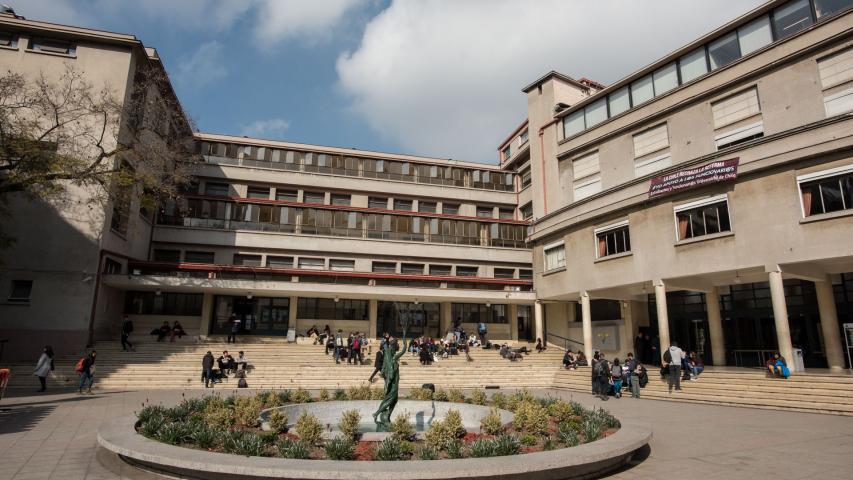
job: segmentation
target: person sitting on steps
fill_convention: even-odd
[[[170,342],[175,342],[175,335],[179,338],[187,334],[186,333],[179,321],[175,321],[172,327],[171,332]]]

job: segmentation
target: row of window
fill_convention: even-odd
[[[853,5],[852,0],[794,0],[775,9],[771,12],[719,37],[674,61],[610,94],[601,98],[566,116],[563,120],[564,138],[569,138],[597,125],[612,117],[623,113],[734,61],[807,28],[817,21],[844,10]]]
[[[203,294],[166,292],[128,291],[125,295],[125,301],[124,314],[131,314],[186,316],[196,316],[202,314]]]
[[[158,223],[162,225],[176,225],[194,228],[210,228],[232,230],[251,230],[281,232],[311,235],[324,235],[357,238],[381,239],[513,248],[526,248],[526,229],[524,225],[509,224],[439,218],[427,218],[390,214],[368,213],[275,205],[238,203],[198,199],[188,199],[186,212],[176,212],[173,204],[158,215]]]
[[[509,160],[512,156],[514,152],[516,152],[522,148],[528,141],[529,137],[529,132],[526,127],[514,140],[505,145],[501,152],[502,152],[502,160],[505,162]],[[514,145],[515,149],[512,149]]]
[[[72,57],[76,56],[76,44],[70,41],[53,38],[37,37],[33,37],[29,39],[27,49],[28,51],[41,52],[64,55]],[[18,49],[19,38],[16,34],[9,32],[0,32],[0,47],[14,49]]]
[[[797,176],[797,182],[801,198],[802,216],[806,217],[848,210],[853,210],[853,164],[819,172]],[[722,195],[674,207],[677,241],[728,232],[732,230],[727,195]],[[600,258],[630,252],[631,248],[628,220],[594,230],[596,241],[596,257]],[[566,266],[564,243],[559,242],[544,247],[544,271],[555,270]]]
[[[199,152],[212,163],[241,165],[367,178],[387,179],[408,182],[504,191],[514,191],[514,174],[505,172],[399,161],[358,158],[332,154],[276,149],[272,148],[219,142],[202,141],[198,143]]]

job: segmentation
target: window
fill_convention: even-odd
[[[772,43],[773,39],[769,16],[764,16],[738,29],[738,36],[741,55],[747,55]]]
[[[441,276],[446,277],[451,275],[452,267],[448,265],[429,265],[429,275],[434,276]]]
[[[202,314],[203,294],[178,293],[164,292],[159,295],[155,292],[127,291],[125,297],[124,314],[151,315],[192,316],[198,316]]]
[[[494,268],[494,278],[511,279],[515,278],[515,269],[509,268]]]
[[[321,270],[325,269],[325,259],[321,258],[303,257],[299,257],[298,262],[298,268],[302,269]]]
[[[795,0],[778,8],[773,11],[773,25],[777,39],[782,39],[794,34],[810,26],[813,22],[809,0]]]
[[[331,194],[331,204],[341,206],[351,206],[351,195],[345,194]]]
[[[606,99],[602,98],[592,103],[585,107],[584,111],[586,128],[590,128],[604,121],[608,118],[607,111],[607,106]]]
[[[728,64],[740,57],[740,51],[736,32],[732,32],[722,37],[708,45],[708,54],[709,54],[711,70],[715,70]]]
[[[212,196],[230,196],[230,189],[228,184],[222,183],[211,183],[209,182],[205,184],[205,195]]]
[[[803,213],[804,217],[837,211],[853,209],[853,165],[849,165],[811,174],[802,175],[797,177],[801,195]]]
[[[297,306],[298,319],[325,320],[368,320],[368,300],[341,299],[321,298],[312,298],[300,297]]]
[[[463,277],[477,277],[479,268],[475,266],[456,266],[456,276]]]
[[[325,204],[325,194],[322,192],[311,192],[305,191],[303,197],[303,202],[313,204]]]
[[[375,273],[396,273],[396,263],[390,262],[372,262],[372,271]]]
[[[707,73],[708,69],[705,48],[701,47],[680,58],[678,62],[682,83],[686,83]]]
[[[355,264],[354,260],[338,259],[330,259],[330,270],[335,271],[354,271]]]
[[[119,262],[110,258],[105,258],[105,261],[103,269],[103,274],[122,274],[122,264]]]
[[[157,262],[180,263],[180,258],[181,253],[179,250],[175,250],[155,249],[153,252],[153,261]]]
[[[454,204],[443,202],[442,205],[442,213],[449,215],[458,215],[460,206],[459,204]]]
[[[601,258],[631,251],[628,221],[615,224],[593,230],[596,237],[597,251],[597,258]]]
[[[637,106],[650,100],[654,97],[654,90],[652,76],[650,75],[634,81],[631,85],[632,106]]]
[[[563,120],[564,138],[568,138],[578,134],[586,129],[583,110],[578,110],[566,116]]]
[[[276,189],[276,200],[281,201],[294,202],[298,202],[298,192],[293,190],[282,190]]]
[[[198,263],[213,264],[216,262],[214,260],[215,256],[213,252],[191,251],[186,251],[184,254],[184,261],[190,263]]]
[[[511,145],[507,145],[502,151],[503,159],[506,160],[510,159],[511,155]]]
[[[558,244],[554,244],[547,246],[543,249],[544,255],[544,271],[548,271],[565,268],[566,264],[565,254],[565,250],[563,242],[559,242]]]
[[[492,218],[493,214],[493,209],[492,207],[482,206],[477,206],[476,211],[476,216],[482,218]]]
[[[519,269],[519,279],[528,280],[532,280],[533,276],[533,271],[530,269]]]
[[[592,195],[601,191],[601,178],[598,151],[593,152],[572,160],[573,176],[573,186],[574,196],[573,201],[577,201]]]
[[[818,68],[824,95],[824,103],[827,116],[833,116],[853,111],[853,47],[818,60]]]
[[[520,208],[520,213],[522,217],[522,219],[527,220],[533,217],[533,207],[532,202],[525,205]]]
[[[675,208],[677,235],[677,241],[731,231],[730,219],[728,209],[727,197],[724,195],[679,206]]]
[[[527,142],[529,138],[529,133],[528,129],[524,129],[520,134],[518,138],[519,147],[520,146]]]
[[[629,87],[624,87],[608,96],[608,100],[610,115],[612,117],[628,110],[631,108],[630,99]]]
[[[394,210],[405,211],[412,211],[413,201],[409,200],[394,199]]]
[[[521,187],[522,189],[526,188],[530,186],[532,181],[531,170],[532,169],[528,168],[523,171],[522,171],[520,175],[521,181]]]
[[[669,141],[667,124],[665,123],[650,128],[633,136],[635,174],[638,178],[670,166],[671,164],[671,156],[669,150]]]
[[[474,324],[482,322],[485,323],[508,323],[507,312],[507,306],[502,304],[498,305],[473,304],[465,303],[453,303],[451,307],[451,318],[456,319],[464,323],[470,323]]]
[[[763,126],[757,89],[754,87],[711,104],[715,131],[715,140],[718,150],[724,148],[736,145],[763,136]]]
[[[293,268],[293,257],[287,256],[272,256],[268,255],[266,261],[267,267],[280,268]]]
[[[655,96],[658,96],[675,88],[678,86],[678,77],[676,65],[675,63],[671,63],[654,72],[653,76],[653,80]]]
[[[419,201],[418,206],[418,211],[422,213],[437,213],[437,204],[434,202],[429,202]]]
[[[25,303],[29,303],[32,291],[33,281],[31,280],[12,280],[10,290],[6,301],[12,302]]]
[[[70,42],[58,39],[36,38],[31,38],[29,44],[29,50],[59,54],[72,56],[76,56],[76,45]]]
[[[499,219],[506,219],[510,220],[514,219],[514,209],[500,208],[499,211]]]
[[[818,19],[821,19],[825,17],[844,10],[852,5],[850,0],[814,0],[815,9]]]
[[[424,264],[402,263],[401,266],[401,273],[409,275],[423,275],[424,271]]]
[[[388,198],[373,197],[369,197],[368,204],[369,208],[388,209]]]
[[[233,259],[233,264],[240,266],[255,266],[259,267],[262,266],[262,259],[261,255],[234,254]]]
[[[269,199],[270,193],[270,189],[267,187],[248,187],[247,194],[247,198],[262,199]]]
[[[18,37],[8,32],[0,32],[0,47],[5,47],[13,49],[17,49],[18,43]]]

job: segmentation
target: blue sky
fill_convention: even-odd
[[[147,45],[158,49],[184,106],[202,131],[253,136],[317,144],[496,163],[498,143],[526,117],[526,99],[519,89],[553,68],[576,78],[584,76],[608,84],[762,3],[757,0],[657,0],[653,1],[495,0],[132,0],[10,0],[17,13],[30,18],[134,34]]]

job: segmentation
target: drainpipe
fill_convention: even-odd
[[[545,167],[544,146],[544,130],[553,125],[559,121],[559,119],[555,118],[549,122],[540,127],[538,134],[540,142],[540,166],[542,174],[543,208],[544,214],[548,214],[547,199],[547,188]]]

